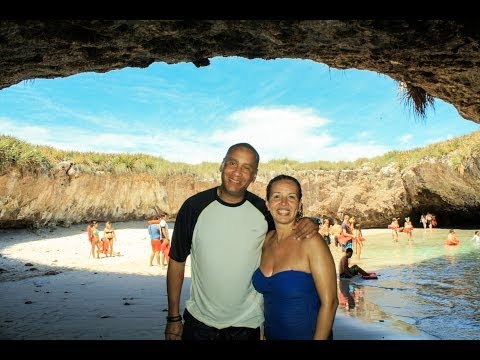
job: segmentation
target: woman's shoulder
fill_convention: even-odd
[[[312,236],[311,237],[300,240],[302,244],[303,245],[310,248],[311,247],[313,247],[320,246],[321,242],[322,242],[326,244],[324,239],[323,236],[318,233],[317,233]]]

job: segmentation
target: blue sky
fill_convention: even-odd
[[[236,57],[224,58],[212,58],[210,66],[197,68],[191,63],[168,64],[155,63],[145,69],[129,68],[102,73],[85,73],[58,79],[37,79],[20,83],[0,91],[0,134],[11,135],[36,145],[48,145],[59,149],[108,153],[146,153],[169,160],[195,164],[205,161],[220,162],[227,148],[235,142],[249,142],[259,151],[262,161],[286,158],[299,161],[351,161],[361,157],[373,157],[394,150],[405,150],[423,146],[480,130],[479,124],[463,119],[452,105],[436,99],[434,110],[429,109],[425,121],[417,119],[401,101],[397,83],[387,76],[373,72],[356,70],[337,70],[316,62],[297,59],[251,60]]]

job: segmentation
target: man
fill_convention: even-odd
[[[351,267],[347,266],[349,265],[349,260],[352,256],[353,252],[353,248],[347,248],[345,252],[345,255],[340,259],[339,266],[339,274],[340,278],[351,278],[355,276],[359,273],[364,276],[369,276],[370,274],[366,272],[361,268],[357,265],[355,265]]]
[[[177,216],[171,244],[169,265],[167,275],[168,313],[165,334],[166,340],[260,340],[260,327],[264,320],[263,311],[263,296],[254,289],[251,281],[253,273],[260,263],[261,250],[267,231],[274,228],[271,216],[267,216],[268,212],[264,200],[247,190],[248,186],[256,179],[259,161],[259,153],[249,143],[238,143],[229,148],[220,166],[221,176],[221,185],[199,193],[186,200],[181,207]],[[189,254],[191,258],[191,274],[190,297],[185,304],[184,325],[180,313],[180,297],[184,276],[185,262]],[[297,239],[312,236],[318,231],[318,225],[312,219],[302,219],[296,227]]]

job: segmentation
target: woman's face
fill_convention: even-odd
[[[299,190],[296,184],[289,180],[283,179],[285,180],[279,180],[272,184],[270,196],[266,202],[267,207],[276,223],[288,224],[295,221],[300,207]]]

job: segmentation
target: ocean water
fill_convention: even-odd
[[[449,229],[436,229],[430,230],[414,229],[413,241],[408,242],[404,234],[400,234],[400,241],[396,243],[392,241],[390,233],[373,233],[368,235],[358,264],[367,271],[375,271],[379,275],[377,280],[366,280],[356,277],[351,280],[339,280],[339,310],[350,316],[370,322],[381,322],[388,326],[414,333],[421,331],[441,340],[480,340],[480,247],[471,241],[475,230],[457,230],[457,236],[461,241],[459,246],[446,246],[443,241],[447,238]]]

